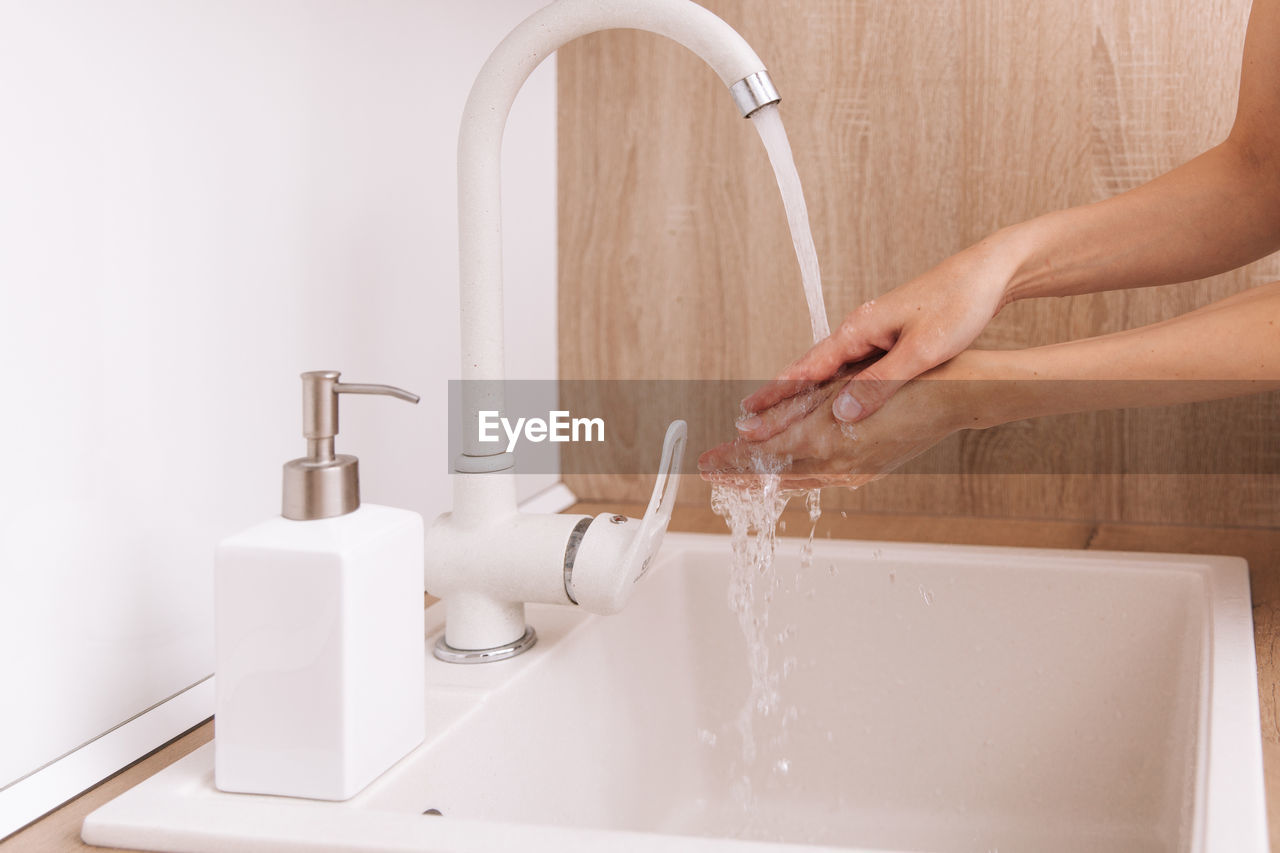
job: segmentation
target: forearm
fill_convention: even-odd
[[[1168,321],[1105,336],[1022,350],[968,351],[934,372],[937,378],[968,380],[945,384],[948,393],[959,396],[946,402],[945,408],[956,413],[957,428],[976,428],[1052,414],[1119,408],[1171,405],[1280,389],[1280,286],[1278,282],[1241,293]]]
[[[1007,300],[1047,296],[1060,296],[1190,281],[1234,269],[1280,248],[1280,167],[1256,157],[1249,146],[1230,139],[1184,165],[1136,189],[1098,203],[1055,212],[1006,229],[993,237],[1011,256]]]
[[[1254,0],[1244,47],[1236,119],[1228,140],[1184,165],[1136,189],[1102,202],[1053,213],[1007,229],[986,240],[1002,248],[1002,271],[1008,274],[1007,299],[1054,295],[1058,296],[1188,281],[1234,269],[1280,248],[1280,0]]]

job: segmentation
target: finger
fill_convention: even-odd
[[[815,391],[805,394],[801,394],[782,401],[770,408],[759,413],[739,420],[735,425],[741,437],[749,441],[756,442],[764,441],[780,433],[792,424],[805,417],[825,399],[825,395]]]
[[[847,362],[860,360],[877,351],[876,347],[868,343],[844,345],[833,336],[824,340],[787,368],[776,378],[762,387],[742,401],[742,409],[748,413],[759,413],[774,406],[779,402],[810,388],[832,377]]]
[[[775,438],[765,443],[746,442],[741,438],[722,444],[703,453],[698,460],[699,470],[704,479],[713,479],[707,475],[723,474],[733,476],[759,476],[783,473],[792,462],[787,448],[782,446],[781,439]]]
[[[726,462],[732,442],[727,442],[704,452],[698,457],[697,466],[700,472],[717,471],[727,467]]]
[[[743,470],[748,469],[750,460],[749,454],[746,450],[747,445],[740,438],[717,446],[700,455],[698,461],[699,472],[721,472]]]
[[[856,489],[877,478],[864,475],[811,474],[800,475],[786,475],[779,481],[779,488],[787,490],[806,490],[830,488],[839,488]]]
[[[907,344],[900,344],[889,351],[883,358],[856,374],[833,400],[832,411],[837,420],[848,423],[853,423],[863,420],[879,409],[900,388],[909,381],[935,365],[920,355],[917,349]]]
[[[850,478],[837,475],[808,473],[800,474],[787,473],[781,477],[778,484],[778,489],[792,491],[829,488],[849,485]]]
[[[815,478],[797,478],[787,477],[781,479],[779,483],[779,489],[786,491],[807,491],[825,488],[828,484],[821,479]]]
[[[866,358],[878,349],[856,330],[854,323],[846,321],[835,333],[812,347],[808,352],[781,372],[779,376],[743,400],[742,407],[747,413],[759,413],[800,392],[831,377],[845,363]]]
[[[726,485],[736,488],[751,488],[756,486],[766,477],[774,476],[766,473],[742,470],[744,471],[708,471],[700,472],[700,476],[703,481],[716,485]]]
[[[721,467],[702,468],[699,473],[702,480],[715,484],[723,484],[739,487],[750,487],[758,483],[762,478],[778,476],[777,465],[760,466],[755,458],[745,459],[733,458]]]
[[[785,379],[781,375],[777,378],[771,380],[742,400],[741,407],[744,412],[751,414],[762,412],[795,395],[813,386],[816,381]]]

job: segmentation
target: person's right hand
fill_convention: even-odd
[[[861,306],[846,317],[839,328],[766,385],[743,400],[744,417],[737,424],[741,436],[751,441],[765,441],[811,410],[798,399],[787,405],[777,405],[835,376],[847,364],[875,358],[873,363],[850,375],[842,391],[833,398],[832,411],[837,420],[852,424],[873,414],[906,382],[959,354],[971,344],[1008,300],[1005,292],[1012,270],[995,239],[986,240],[946,260],[926,273]]]

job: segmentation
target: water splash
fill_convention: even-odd
[[[820,489],[812,489],[805,492],[805,505],[810,522],[810,530],[806,541],[802,548],[800,558],[800,574],[806,573],[812,566],[813,560],[813,542],[819,520],[821,516]]]
[[[785,462],[761,455],[753,461],[757,475],[732,484],[716,483],[712,493],[712,510],[725,519],[730,532],[732,558],[728,599],[745,639],[750,686],[735,723],[741,740],[741,774],[732,787],[735,798],[745,814],[754,814],[753,773],[759,762],[758,725],[777,719],[777,732],[768,739],[768,746],[777,754],[786,748],[788,727],[799,716],[795,707],[784,707],[780,686],[799,664],[792,656],[784,657],[779,665],[771,659],[770,638],[780,647],[793,637],[797,626],[788,625],[770,634],[770,606],[783,584],[774,562],[780,518],[792,496],[803,495],[811,524],[802,559],[802,570],[812,563],[812,541],[821,512],[818,490],[802,492],[783,490],[779,473]],[[766,770],[777,780],[787,776],[792,764],[784,752]]]
[[[780,489],[780,478],[776,472],[766,472],[757,477],[736,485],[717,484],[713,489],[712,508],[728,524],[733,557],[730,576],[728,603],[737,618],[746,643],[750,688],[736,723],[743,743],[742,756],[745,771],[755,763],[757,749],[754,734],[754,723],[757,716],[767,718],[777,711],[779,673],[771,670],[767,633],[769,622],[769,606],[780,585],[774,562],[778,522],[791,495]]]

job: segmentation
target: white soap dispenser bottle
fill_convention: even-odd
[[[340,800],[352,797],[420,743],[424,736],[424,529],[421,515],[405,510],[360,503],[357,458],[334,453],[340,393],[384,394],[417,403],[418,397],[391,386],[340,383],[337,370],[302,373],[304,430],[309,455],[284,464],[283,515],[228,538],[218,544],[215,563],[216,691],[215,781],[222,791]]]

